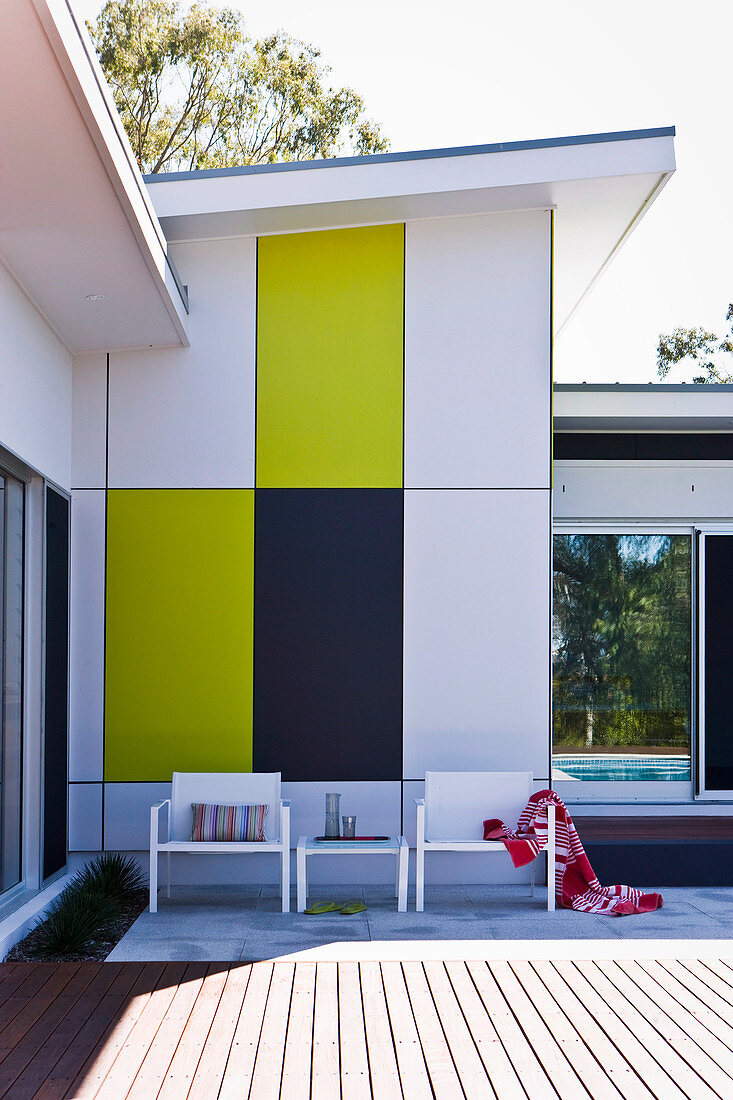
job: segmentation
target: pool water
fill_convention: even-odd
[[[614,781],[689,781],[691,777],[689,756],[609,755],[576,755],[554,754],[553,759],[553,780]]]

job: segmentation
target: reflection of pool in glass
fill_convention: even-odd
[[[613,755],[574,755],[554,754],[553,759],[553,780],[617,781],[690,781],[690,758],[686,756]]]

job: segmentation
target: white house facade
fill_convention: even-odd
[[[167,794],[174,771],[280,771],[293,808],[292,836],[320,831],[325,791],[337,789],[365,832],[414,834],[414,803],[428,770],[532,770],[537,790],[553,782],[581,816],[727,815],[733,810],[733,770],[722,720],[727,698],[718,661],[726,593],[733,396],[714,387],[557,387],[554,400],[555,458],[553,470],[552,342],[674,172],[673,130],[667,129],[141,178],[87,37],[62,0],[7,0],[0,15],[0,138],[7,167],[0,178],[0,450],[3,680],[0,904],[8,937],[90,852],[146,850],[149,805]],[[578,658],[567,615],[553,610],[553,543],[563,551],[588,565],[600,534],[619,566],[642,644],[612,667],[602,645]],[[664,664],[650,649],[657,621],[647,609],[674,584],[679,613],[664,635],[690,633],[662,699],[632,669]],[[275,878],[265,857],[180,862],[177,880]],[[480,881],[487,870],[469,856],[435,871],[449,880]],[[565,717],[553,749],[553,677]],[[637,760],[610,779],[608,760]]]

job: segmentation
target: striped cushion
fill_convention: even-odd
[[[193,818],[192,841],[217,841],[248,842],[265,841],[264,822],[269,809],[268,805],[225,805],[192,803]]]

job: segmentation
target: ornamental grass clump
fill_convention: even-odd
[[[79,871],[52,904],[45,917],[34,928],[27,947],[29,952],[40,958],[87,956],[101,940],[107,939],[120,918],[123,907],[133,901],[145,885],[139,866],[132,858],[106,852]]]
[[[122,901],[131,900],[145,885],[145,880],[138,864],[133,858],[113,853],[104,853],[79,871],[70,885],[77,884],[79,888],[98,893],[113,900]]]

